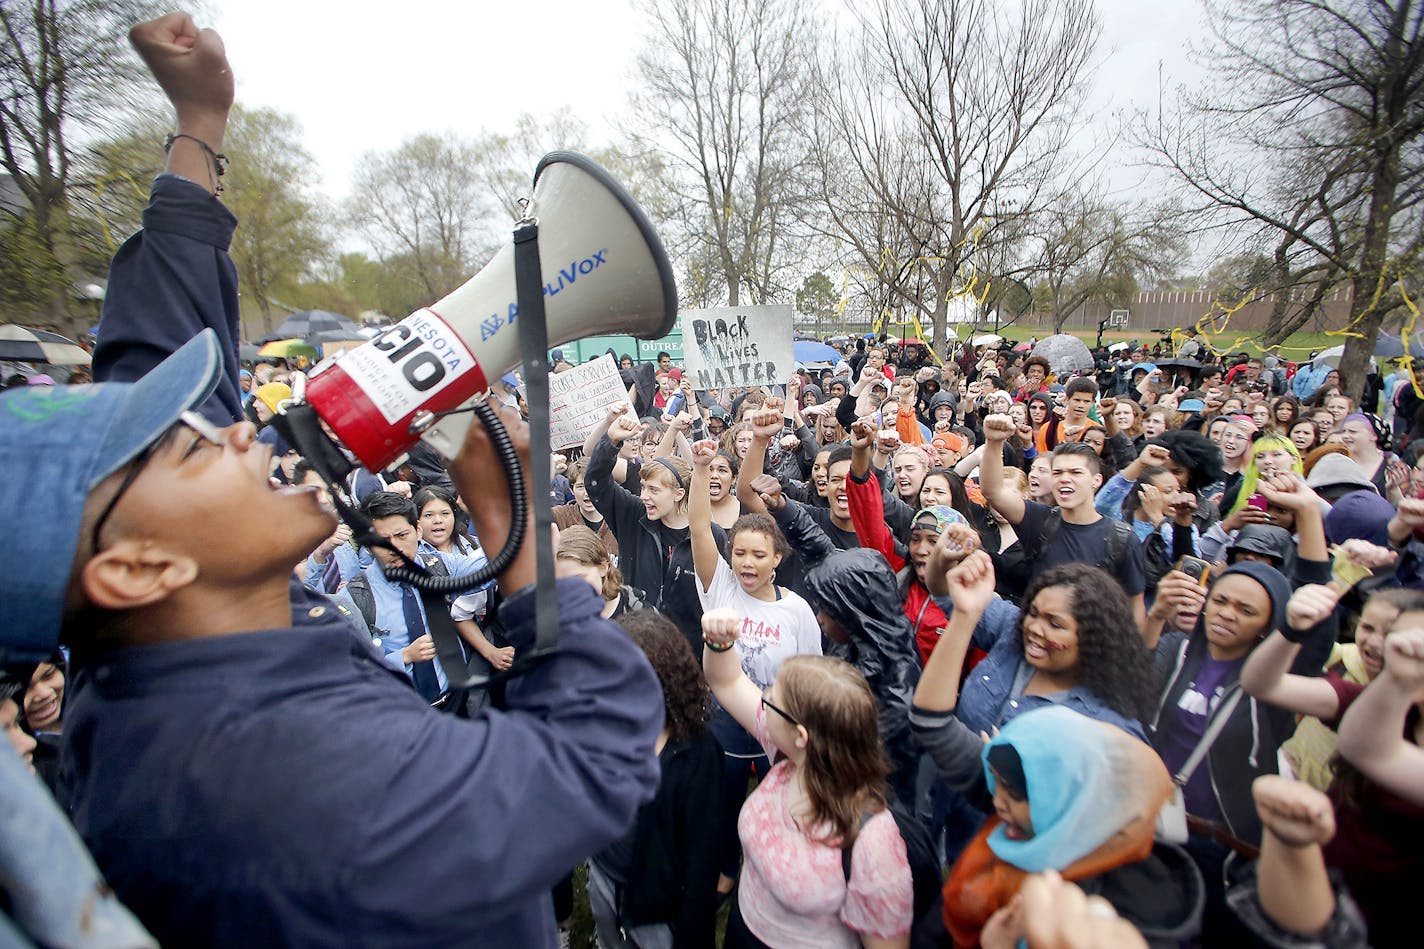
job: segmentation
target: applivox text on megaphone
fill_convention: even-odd
[[[445,417],[422,434],[412,430],[412,421],[422,412],[440,413],[461,406],[521,361],[512,243],[507,245],[473,278],[434,305],[414,313],[361,346],[343,354],[309,380],[307,401],[368,470],[386,469],[422,436],[446,457],[455,456],[471,418],[464,414]],[[529,214],[537,219],[548,339],[552,345],[606,332],[626,333],[642,338],[656,338],[669,332],[677,316],[676,288],[666,253],[645,213],[606,171],[582,155],[557,151],[543,157],[536,170]]]

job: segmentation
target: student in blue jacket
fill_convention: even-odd
[[[231,341],[237,302],[226,246],[234,221],[213,194],[213,164],[204,147],[175,139],[141,231],[118,254],[100,335],[99,386],[30,388],[0,398],[0,501],[14,532],[1,561],[0,647],[9,659],[47,653],[62,637],[78,669],[65,729],[65,760],[73,781],[73,821],[112,887],[162,945],[554,946],[556,937],[548,888],[574,865],[621,835],[656,788],[654,744],[663,722],[661,690],[644,656],[600,613],[602,599],[579,578],[558,582],[562,639],[557,655],[507,684],[503,709],[465,720],[433,712],[326,601],[294,581],[291,567],[333,531],[336,518],[313,489],[269,487],[268,456],[239,412],[235,349],[220,345],[214,321]],[[136,27],[130,37],[178,109],[178,129],[218,152],[234,86],[220,40],[179,13]],[[474,426],[451,470],[481,537],[498,547],[511,529],[507,480],[482,426]],[[517,650],[534,636],[533,545],[527,545],[500,578],[502,624]],[[527,435],[512,411],[502,417],[527,461]]]

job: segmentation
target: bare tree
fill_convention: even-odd
[[[540,159],[549,152],[560,150],[582,150],[588,134],[587,126],[567,106],[557,110],[543,121],[528,113],[518,115],[512,132],[489,135],[475,143],[480,155],[480,167],[471,172],[483,180],[495,202],[506,211],[509,217],[517,219],[522,213],[520,199],[528,197],[531,191],[532,177]]]
[[[148,0],[0,0],[0,169],[8,175],[22,201],[0,207],[0,224],[25,246],[26,252],[6,261],[6,279],[31,283],[37,318],[60,325],[70,316],[70,283],[77,268],[102,255],[103,248],[88,246],[72,216],[71,179],[79,159],[74,132],[81,123],[92,133],[108,127],[134,104],[156,102],[151,87],[138,83],[141,70],[125,39],[128,27],[153,15],[156,5]]]
[[[382,260],[408,267],[426,294],[426,306],[459,287],[473,271],[476,262],[490,255],[497,239],[490,226],[495,219],[509,219],[493,198],[488,181],[472,171],[483,164],[484,156],[477,145],[450,135],[420,134],[389,153],[364,155],[354,171],[352,193],[346,205],[351,219]]]
[[[1031,270],[1042,286],[1044,301],[1049,305],[1055,333],[1061,332],[1071,313],[1090,301],[1101,300],[1113,306],[1127,307],[1142,279],[1172,274],[1187,255],[1183,233],[1174,225],[1175,211],[1169,207],[1118,205],[1091,194],[1075,194],[1040,210],[1035,219],[1036,230],[1031,241],[1039,248]]]
[[[637,68],[643,84],[633,99],[634,135],[642,148],[663,148],[674,160],[677,172],[668,179],[683,218],[666,234],[678,257],[684,261],[693,300],[710,301],[724,292],[727,303],[763,302],[783,293],[790,298],[799,282],[796,236],[795,206],[802,188],[796,181],[807,149],[798,131],[807,96],[816,29],[814,6],[791,0],[647,0],[640,6],[648,27]]]
[[[1417,273],[1424,238],[1424,0],[1231,0],[1206,0],[1212,41],[1207,51],[1217,83],[1181,101],[1171,114],[1143,124],[1143,139],[1153,155],[1218,219],[1258,234],[1275,246],[1276,278],[1299,284],[1306,273],[1316,301],[1342,280],[1353,286],[1342,375],[1354,390],[1361,386],[1373,343],[1386,316],[1400,303],[1400,282]],[[1273,338],[1291,324],[1285,315],[1273,325]]]
[[[887,298],[932,317],[936,347],[943,346],[950,300],[986,293],[982,251],[1007,232],[1000,227],[1010,215],[1030,215],[1050,199],[1065,176],[1066,146],[1084,90],[1088,63],[1101,29],[1092,0],[1024,0],[1009,7],[992,0],[881,0],[858,17],[859,34],[839,58],[827,57],[811,140],[817,148],[818,194],[833,228],[879,276]]]
[[[583,148],[587,127],[565,107],[543,121],[521,113],[510,132],[482,132],[472,138],[425,133],[412,138],[390,153],[364,155],[354,171],[352,193],[346,204],[347,215],[392,272],[393,286],[404,288],[396,296],[403,299],[410,284],[424,287],[423,306],[458,288],[507,240],[521,211],[520,200],[531,195],[533,175],[541,157],[555,150]]]

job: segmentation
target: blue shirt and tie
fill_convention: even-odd
[[[407,584],[394,582],[386,578],[378,563],[374,562],[364,570],[376,606],[375,634],[379,636],[386,662],[395,668],[402,668],[412,679],[423,696],[432,701],[448,689],[448,678],[438,659],[413,665],[404,663],[401,654],[405,647],[429,631],[424,605],[416,591]],[[467,575],[486,566],[488,562],[481,552],[469,556],[440,552],[422,541],[415,556],[423,563],[429,563],[431,558],[438,558],[451,576]],[[478,599],[480,608],[475,615],[482,615],[492,582],[462,595],[461,599],[472,597]]]

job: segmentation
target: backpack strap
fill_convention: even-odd
[[[431,554],[420,557],[420,559],[427,572],[432,576],[444,577],[449,575],[448,569],[443,560],[437,555]]]
[[[896,582],[898,594],[903,601],[909,591],[912,569],[908,564],[896,573]]]
[[[1107,538],[1107,553],[1108,557],[1107,568],[1110,573],[1116,574],[1127,553],[1128,537],[1131,533],[1131,528],[1123,521],[1111,518]]]
[[[346,583],[345,591],[355,604],[365,620],[368,628],[374,631],[375,627],[376,613],[374,595],[364,575],[359,574]]]
[[[1115,518],[1109,518],[1106,553],[1107,557],[1104,568],[1114,574],[1125,558],[1131,529],[1126,523]],[[1042,530],[1031,546],[1026,546],[1024,550],[1025,562],[1036,563],[1050,546],[1063,524],[1061,510],[1055,507],[1051,510]]]
[[[1042,529],[1031,546],[1025,546],[1024,551],[1025,561],[1030,564],[1035,563],[1041,559],[1042,554],[1051,544],[1062,525],[1062,514],[1060,508],[1054,507],[1050,511]]]
[[[845,879],[848,885],[851,878],[852,856],[855,841],[854,839],[848,844],[843,844],[842,848],[842,859],[843,873]],[[860,818],[860,822],[856,839],[858,839],[860,829],[863,829],[871,814],[863,812]]]

